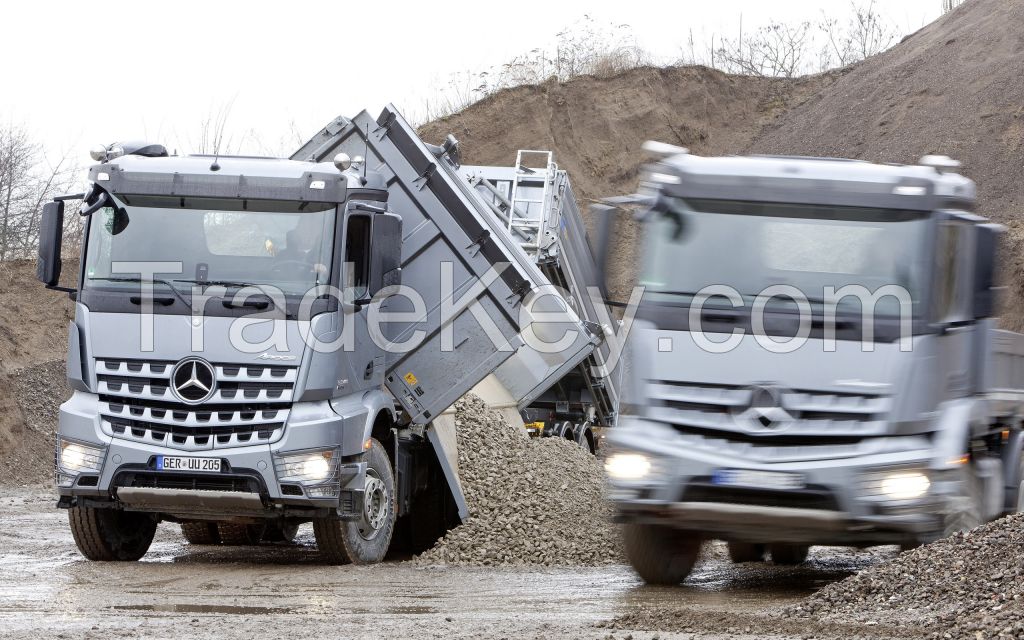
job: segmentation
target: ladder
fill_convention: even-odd
[[[557,168],[553,160],[553,152],[538,150],[517,150],[515,169],[511,192],[511,202],[507,223],[510,233],[519,231],[517,235],[527,238],[520,243],[521,248],[532,258],[537,258],[539,252],[549,244],[547,230],[548,214],[552,205],[551,199],[553,186]],[[529,168],[524,163],[524,156],[541,156],[545,158],[544,168]],[[538,186],[540,190],[540,197],[535,197]]]

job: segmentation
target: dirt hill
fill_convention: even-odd
[[[584,206],[597,199],[635,191],[642,166],[649,160],[639,149],[644,140],[657,140],[689,148],[694,153],[704,155],[739,154],[749,147],[763,129],[791,107],[831,84],[834,75],[795,80],[731,76],[705,67],[640,68],[607,78],[583,77],[564,83],[551,82],[502,91],[452,116],[421,126],[420,133],[427,141],[440,141],[450,132],[460,140],[465,164],[512,164],[517,149],[553,149],[557,164],[569,172],[577,197]],[[610,276],[612,295],[618,299],[627,300],[635,270],[636,226],[626,221],[619,226]]]
[[[888,162],[913,162],[929,152],[948,155],[963,162],[963,172],[978,183],[979,212],[1010,227],[1004,257],[1004,276],[1009,289],[1004,312],[1004,325],[1017,330],[1024,328],[1024,223],[1020,214],[1024,203],[1024,35],[1024,0],[970,0],[955,11],[919,31],[889,51],[848,69],[833,83],[769,124],[748,148],[755,152],[851,157]]]

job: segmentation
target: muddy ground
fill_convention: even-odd
[[[779,610],[827,584],[894,555],[894,549],[881,548],[868,552],[816,549],[808,565],[792,570],[754,563],[733,568],[718,547],[682,587],[645,588],[626,566],[529,570],[492,568],[422,567],[398,560],[371,567],[332,567],[320,565],[309,526],[304,527],[296,545],[249,547],[192,547],[185,544],[175,525],[162,524],[150,553],[139,563],[92,563],[78,556],[66,524],[65,513],[53,508],[53,496],[44,490],[6,488],[0,499],[0,636],[7,638],[215,637],[219,638],[283,637],[592,638],[790,637],[911,637],[920,631],[881,624],[860,627],[795,624],[777,617]],[[672,632],[656,629],[661,618],[670,619]],[[633,619],[641,630],[627,628]]]

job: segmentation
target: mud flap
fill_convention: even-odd
[[[458,456],[454,415],[450,413],[445,413],[440,416],[429,425],[426,433],[436,455],[447,482],[452,497],[457,507],[459,517],[461,521],[465,521],[468,516],[468,509],[458,473]]]

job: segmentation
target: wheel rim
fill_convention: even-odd
[[[383,528],[389,514],[390,502],[386,485],[380,478],[375,470],[371,468],[366,472],[366,482],[364,492],[364,499],[363,516],[358,528],[360,536],[366,540],[371,540],[377,536]]]

